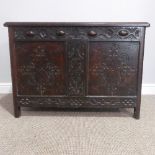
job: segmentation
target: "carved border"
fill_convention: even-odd
[[[16,41],[40,41],[59,40],[64,40],[70,38],[77,38],[93,40],[110,40],[116,40],[135,41],[139,41],[140,39],[141,28],[139,27],[96,27],[92,26],[94,27],[20,27],[16,27],[14,37]],[[90,31],[94,31],[98,34],[95,36],[89,36],[88,33]],[[65,33],[65,35],[60,36],[56,33],[60,31],[66,32]],[[123,36],[124,35],[120,35],[120,31],[124,31],[127,32],[127,35]],[[28,34],[30,33],[31,35]]]
[[[16,100],[18,104],[18,105],[26,107],[50,107],[67,108],[65,107],[72,108],[102,108],[106,107],[111,108],[132,108],[136,106],[137,99],[135,98],[137,97],[79,97],[81,98],[75,97],[17,97]]]

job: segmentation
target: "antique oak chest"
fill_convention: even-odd
[[[122,108],[134,108],[134,117],[138,119],[140,115],[141,93],[142,72],[143,64],[144,44],[145,28],[149,26],[149,24],[144,22],[142,23],[66,23],[58,23],[14,22],[8,22],[3,25],[8,26],[9,32],[10,52],[13,90],[14,109],[15,117],[20,117],[21,107],[44,107],[61,108],[84,109]]]

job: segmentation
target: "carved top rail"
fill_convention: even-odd
[[[15,27],[14,30],[14,39],[17,41],[47,41],[60,40],[64,40],[72,38],[77,38],[86,39],[92,41],[116,41],[114,40],[121,41],[139,41],[142,29],[142,27],[89,27],[60,27],[62,26],[58,27],[57,26],[53,27]]]

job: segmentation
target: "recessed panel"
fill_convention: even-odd
[[[65,46],[64,42],[20,42],[16,44],[17,66],[17,77],[18,79],[17,84],[18,94],[21,95],[64,95],[65,93]]]
[[[137,85],[137,70],[138,60],[139,46],[139,42],[90,42],[89,47],[89,66],[88,85],[88,95],[94,95],[113,96],[118,95],[123,96],[130,95],[128,96],[136,95]]]

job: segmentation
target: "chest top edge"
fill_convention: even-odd
[[[4,26],[6,27],[10,27],[19,26],[17,27],[24,26],[48,26],[46,27],[53,26],[103,26],[107,27],[108,25],[108,27],[113,26],[111,27],[115,26],[119,27],[120,25],[120,27],[125,26],[130,27],[128,26],[141,27],[148,27],[151,25],[147,22],[8,22],[4,23]]]

